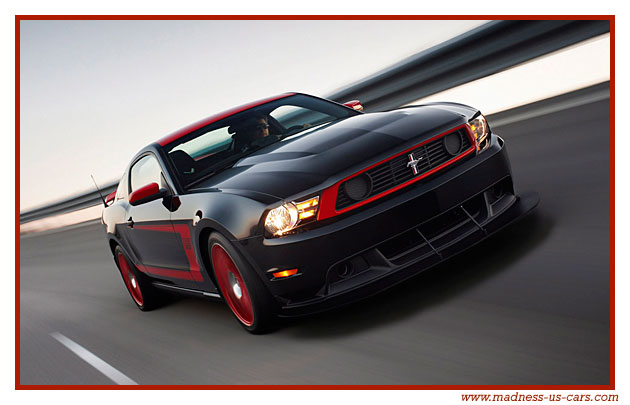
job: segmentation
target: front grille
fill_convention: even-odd
[[[360,200],[354,200],[347,195],[344,185],[351,179],[339,185],[336,206],[336,210],[340,210],[346,208],[363,200],[373,197],[404,183],[433,169],[451,160],[455,159],[472,147],[470,140],[464,128],[462,128],[455,132],[460,136],[461,142],[461,147],[458,153],[452,155],[447,151],[443,141],[444,136],[422,145],[408,153],[403,154],[387,161],[365,172],[371,181],[371,191]],[[417,166],[418,173],[414,174],[411,168],[407,166],[409,162],[409,154],[412,153],[416,159],[421,158]],[[453,132],[444,135],[447,136]]]

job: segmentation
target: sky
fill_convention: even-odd
[[[101,185],[118,179],[131,158],[144,146],[181,127],[225,109],[274,94],[295,91],[324,96],[416,53],[487,22],[480,21],[22,21],[20,28],[20,211],[92,189],[91,173]]]

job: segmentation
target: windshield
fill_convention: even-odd
[[[359,114],[353,110],[328,101],[309,96],[299,94],[276,100],[230,116],[191,133],[165,146],[164,148],[176,170],[176,174],[185,188],[190,186],[220,171],[230,167],[243,157],[267,146],[281,141],[285,138],[310,128]]]

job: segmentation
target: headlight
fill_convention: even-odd
[[[480,114],[480,115],[473,119],[468,122],[468,126],[472,132],[475,139],[476,146],[478,151],[480,152],[484,150],[489,146],[490,142],[490,136],[489,138],[490,131],[486,120],[484,116]]]
[[[265,230],[274,236],[280,236],[289,232],[301,224],[315,220],[318,208],[319,196],[317,196],[301,202],[296,202],[286,203],[269,211],[265,219]]]

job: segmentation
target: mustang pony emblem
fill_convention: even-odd
[[[422,156],[416,159],[415,158],[412,152],[407,156],[409,157],[409,161],[407,165],[407,167],[411,167],[413,171],[413,174],[416,175],[419,173],[418,167],[417,166],[423,158]]]

